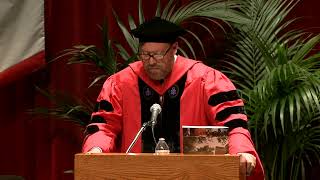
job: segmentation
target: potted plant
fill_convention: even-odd
[[[137,24],[141,24],[145,21],[142,5],[142,0],[138,0],[138,10],[139,18],[138,23],[134,21],[133,17],[129,13],[128,18],[129,29],[127,28],[114,11],[114,16],[119,27],[124,36],[126,41],[131,49],[129,51],[124,48],[124,46],[108,36],[108,25],[105,21],[100,27],[102,33],[103,49],[99,49],[96,45],[77,45],[65,50],[57,57],[50,62],[64,58],[68,58],[68,64],[94,63],[103,73],[94,78],[88,87],[89,88],[101,82],[110,75],[122,69],[132,62],[136,60],[136,55],[138,48],[138,39],[134,38],[130,33],[130,29],[134,29]],[[191,1],[185,4],[179,6],[179,1],[171,0],[161,8],[161,1],[158,0],[155,9],[155,15],[178,24],[185,23],[189,23],[204,29],[212,38],[213,35],[209,28],[204,23],[193,21],[192,18],[195,17],[201,18],[215,24],[219,27],[223,28],[222,23],[226,23],[231,22],[235,24],[243,24],[248,22],[247,18],[235,9],[240,6],[240,1],[236,0],[201,0]],[[46,115],[56,116],[60,119],[73,121],[85,126],[89,121],[89,116],[93,110],[94,106],[94,102],[87,101],[83,102],[75,99],[67,98],[67,101],[65,95],[49,93],[39,88],[39,92],[48,98],[53,102],[53,108],[37,108],[32,111]],[[185,45],[186,49],[179,48],[179,52],[188,58],[188,50],[194,59],[196,56],[193,45],[188,39],[182,38],[180,39]],[[187,33],[200,45],[200,49],[205,53],[204,45],[196,33],[187,28]],[[216,21],[218,18],[221,22]]]
[[[312,52],[312,49],[320,42],[320,35],[314,35],[301,31],[289,29],[290,24],[294,23],[295,19],[286,19],[288,14],[300,1],[290,0],[250,0],[245,2],[239,10],[247,15],[251,22],[243,26],[236,26],[237,35],[234,42],[235,46],[232,49],[227,62],[226,71],[240,89],[240,93],[246,104],[245,107],[250,120],[250,128],[258,151],[264,164],[266,171],[267,179],[306,179],[306,170],[315,164],[319,164],[319,158],[320,148],[319,144],[320,130],[320,108],[319,104],[320,92],[320,52]]]
[[[230,36],[232,45],[225,61],[225,71],[233,80],[239,89],[239,93],[245,101],[245,106],[249,119],[249,127],[257,148],[265,167],[266,179],[306,179],[306,169],[315,163],[319,163],[320,115],[320,69],[319,52],[312,52],[312,49],[320,42],[320,35],[313,35],[302,31],[290,30],[290,26],[295,20],[287,19],[288,13],[298,4],[299,0],[263,0],[225,1],[202,0],[192,1],[180,7],[175,6],[176,1],[170,0],[162,10],[158,0],[155,15],[179,24],[187,21],[194,17],[201,17],[216,23],[211,18],[220,19],[232,26],[233,30]],[[126,50],[122,44],[114,42],[108,35],[106,23],[101,27],[104,46],[102,50],[93,45],[86,46],[78,45],[64,51],[60,57],[71,56],[68,62],[71,64],[76,63],[92,62],[105,73],[96,77],[89,87],[97,83],[121,69],[136,59],[135,54],[138,48],[138,41],[129,33],[131,29],[135,28],[136,24],[131,15],[128,16],[129,29],[113,12],[118,24],[131,50]],[[93,108],[93,102],[86,103],[57,101],[56,106],[49,111],[43,111],[66,119],[72,119],[85,126],[89,121],[90,114]],[[188,50],[193,57],[197,56],[192,45],[187,39],[181,39],[186,45],[187,49],[180,49],[180,53],[186,56]],[[200,45],[200,49],[204,51],[203,43],[193,31],[187,31]],[[141,0],[139,0],[139,24],[145,21],[143,13]],[[195,21],[190,22],[203,28],[211,34],[210,29],[204,24]],[[116,60],[119,56],[123,59],[122,63]],[[81,114],[85,115],[85,119],[78,118]],[[43,91],[48,97],[53,96]]]

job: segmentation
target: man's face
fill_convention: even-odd
[[[138,57],[143,63],[143,66],[145,71],[150,78],[154,80],[160,80],[165,79],[165,78],[172,70],[172,69],[174,62],[174,56],[177,50],[177,43],[170,44],[168,43],[164,43],[146,42],[140,46]]]

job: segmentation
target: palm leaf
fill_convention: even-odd
[[[189,47],[189,51],[190,50],[192,54],[194,59],[198,59],[196,58],[196,54],[192,47],[191,43],[187,42],[189,41],[183,37],[179,37],[179,39],[183,40],[183,42]]]
[[[174,9],[175,5],[173,4],[174,2],[174,0],[170,0],[166,5],[162,13],[161,14],[161,18],[165,19],[169,19],[167,18],[168,12],[171,10],[169,9]]]
[[[196,39],[200,46],[202,51],[204,54],[205,57],[206,55],[205,50],[203,45],[200,39],[196,34],[189,30],[185,30],[188,31],[186,32],[190,34]],[[191,47],[190,50],[192,49],[193,50]],[[195,58],[195,55],[194,56]]]
[[[267,175],[270,179],[297,179],[305,176],[305,168],[306,164],[310,163],[308,159],[312,153],[315,157],[319,157],[319,147],[315,144],[320,143],[311,139],[309,135],[305,135],[314,127],[319,125],[319,121],[313,121],[312,126],[309,119],[320,113],[319,104],[320,85],[319,80],[319,53],[317,52],[310,56],[312,50],[319,42],[319,35],[313,36],[299,30],[286,30],[297,19],[285,19],[289,12],[296,6],[299,1],[287,0],[247,0],[239,8],[250,20],[250,22],[241,26],[235,25],[237,35],[233,36],[236,41],[235,48],[231,50],[228,59],[232,60],[227,62],[226,71],[238,86],[244,89],[240,90],[245,93],[246,108],[250,119],[250,129],[254,131],[253,137],[259,152],[263,155],[262,158],[266,165]],[[310,143],[304,143],[304,139],[310,139]],[[277,148],[264,148],[267,146],[275,147]]]
[[[129,54],[123,46],[119,43],[115,43],[115,45],[118,49],[119,52],[118,52],[123,59],[126,60],[130,59],[130,55]]]
[[[138,2],[138,6],[139,20],[140,25],[141,24],[145,21],[142,5],[142,0],[139,0]]]
[[[122,22],[117,15],[115,11],[113,11],[114,16],[116,19],[116,21],[124,36],[126,40],[131,48],[132,52],[138,52],[138,42],[130,33]]]
[[[101,75],[97,77],[91,82],[91,83],[88,88],[92,87],[94,85],[99,81],[104,79],[108,76],[106,75]]]
[[[48,108],[49,107],[37,107],[29,111],[31,113],[46,116],[56,117],[56,118],[65,120],[73,122],[79,124],[83,126],[86,126],[89,122],[91,114],[93,111],[93,105],[92,103],[88,103],[89,101],[86,103],[82,101],[77,98],[74,98],[66,95],[62,93],[51,93],[42,89],[38,87],[35,87],[38,92],[42,95],[51,100],[52,104],[52,107]]]
[[[299,49],[296,53],[292,59],[293,62],[299,64],[304,61],[305,56],[307,56],[311,51],[320,41],[320,35],[317,35],[312,38]]]
[[[155,13],[155,17],[160,17],[161,9],[161,1],[159,0],[157,2],[156,12]]]
[[[130,29],[135,29],[137,27],[132,16],[130,15],[128,15],[128,21]]]
[[[191,23],[196,24],[200,26],[206,30],[210,35],[212,38],[213,39],[215,39],[215,37],[209,28],[202,23],[195,21],[188,21]],[[222,29],[224,30],[223,27]]]

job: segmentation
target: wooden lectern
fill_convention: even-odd
[[[107,153],[109,154],[75,154],[75,180],[94,180],[117,179],[179,179],[198,180],[203,179],[226,180],[241,180],[245,179],[245,170],[240,168],[240,156],[218,155],[194,155],[180,154],[158,155],[144,153],[138,154]]]

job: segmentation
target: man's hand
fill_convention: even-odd
[[[98,147],[94,147],[89,151],[88,150],[87,154],[102,153],[102,149]]]
[[[240,154],[240,167],[241,165],[246,167],[246,175],[249,176],[250,176],[256,165],[256,157],[248,153],[238,153],[239,156]]]

